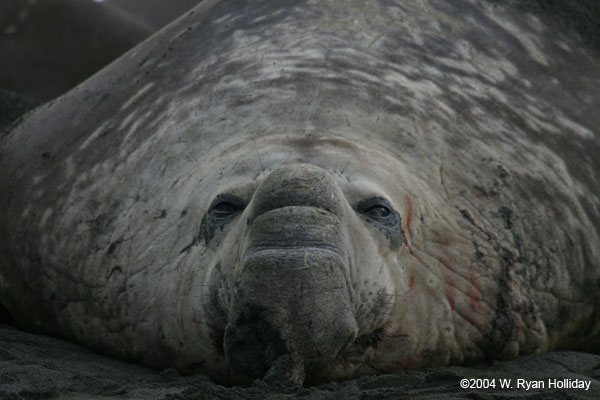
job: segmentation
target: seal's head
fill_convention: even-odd
[[[320,168],[308,164],[285,165],[269,173],[257,189],[245,216],[246,226],[242,234],[241,258],[236,264],[234,292],[225,333],[225,354],[234,368],[259,379],[267,374],[278,374],[273,368],[279,368],[277,361],[280,357],[289,357],[285,364],[286,373],[294,380],[303,380],[305,363],[316,365],[335,358],[344,347],[356,338],[358,331],[352,308],[348,281],[351,245],[344,222],[347,205],[339,188],[329,174]],[[229,201],[224,197],[217,200],[211,209],[212,225],[228,217],[236,210],[235,201]]]
[[[199,241],[207,247],[202,258],[213,267],[209,285],[212,289],[211,300],[199,314],[211,315],[214,342],[223,352],[234,373],[247,377],[301,384],[305,378],[311,381],[345,374],[349,357],[361,358],[374,337],[382,332],[382,326],[393,302],[394,288],[386,265],[404,242],[400,216],[386,191],[361,186],[358,177],[348,171],[336,170],[327,160],[326,150],[339,153],[334,158],[340,161],[340,142],[351,148],[355,145],[338,139],[315,139],[312,155],[300,154],[298,140],[282,140],[278,146],[271,137],[269,149],[277,148],[268,155],[237,156],[240,163],[259,162],[260,171],[256,177],[240,175],[228,177],[235,185],[215,190],[201,223]]]

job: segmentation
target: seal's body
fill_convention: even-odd
[[[563,348],[595,350],[599,347],[600,211],[600,140],[597,133],[600,80],[595,54],[567,35],[550,37],[543,21],[501,9],[483,8],[472,1],[327,1],[206,1],[66,95],[31,114],[2,142],[0,299],[19,321],[33,328],[79,341],[115,355],[188,372],[203,372],[220,381],[239,382],[254,378],[311,383],[408,368],[472,362]]]

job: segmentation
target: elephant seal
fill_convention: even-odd
[[[597,52],[567,33],[552,32],[544,20],[503,8],[484,6],[474,0],[372,1],[206,1],[62,97],[37,109],[4,138],[0,149],[1,178],[0,300],[16,319],[31,329],[68,338],[107,353],[158,367],[205,373],[219,382],[243,383],[259,377],[270,382],[309,384],[401,369],[470,363],[558,349],[600,350],[600,158]]]

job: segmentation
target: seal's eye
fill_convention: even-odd
[[[201,223],[199,237],[204,240],[205,243],[209,243],[215,235],[216,232],[222,232],[224,227],[229,223],[245,209],[247,203],[239,197],[229,193],[223,193],[216,196],[208,208],[208,210],[204,216]]]
[[[229,218],[237,214],[243,210],[245,206],[244,202],[236,196],[231,194],[219,194],[213,201],[209,209],[209,213],[213,218],[220,219],[224,219]]]
[[[395,214],[392,207],[387,200],[379,197],[365,199],[359,203],[356,208],[358,212],[364,215],[373,221],[388,225],[392,224],[396,221]]]
[[[383,205],[376,205],[369,208],[364,211],[367,216],[374,218],[384,218],[388,217],[391,213],[391,210],[387,207]]]
[[[372,197],[361,201],[354,207],[358,214],[359,214],[376,228],[387,236],[395,248],[399,247],[404,241],[404,236],[401,227],[401,218],[397,211],[392,206],[389,201],[381,197]]]
[[[239,210],[237,206],[231,202],[227,201],[224,201],[219,203],[213,208],[212,212],[217,216],[227,216],[234,213]]]

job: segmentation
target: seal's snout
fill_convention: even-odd
[[[343,194],[331,175],[314,165],[298,164],[280,167],[269,174],[258,188],[248,208],[248,224],[232,302],[229,310],[228,321],[224,337],[224,351],[231,366],[237,372],[251,378],[262,378],[267,381],[300,385],[305,380],[312,381],[318,370],[329,368],[346,345],[354,341],[358,332],[348,285],[349,257],[347,228],[343,222],[344,214]]]
[[[229,313],[224,339],[224,349],[227,359],[234,371],[248,377],[299,385],[303,383],[306,370],[307,379],[311,378],[309,373],[332,365],[344,348],[356,338],[358,330],[344,273],[344,260],[338,252],[329,249],[297,247],[289,248],[276,247],[251,251],[245,256]]]
[[[305,379],[307,365],[311,370],[325,366],[356,338],[357,328],[352,318],[342,315],[341,322],[331,321],[331,327],[320,326],[320,338],[312,337],[315,323],[300,314],[296,316],[300,323],[283,320],[281,310],[266,310],[263,306],[251,305],[241,306],[243,310],[235,321],[227,325],[224,337],[224,350],[228,361],[235,371],[253,379],[262,379],[267,382],[286,385],[301,386]],[[315,324],[323,323],[318,317]]]

